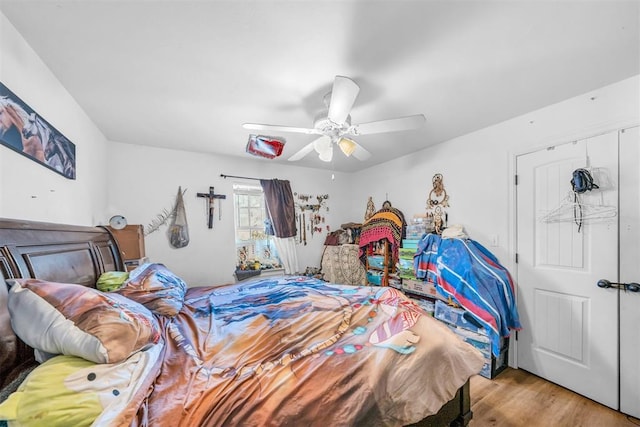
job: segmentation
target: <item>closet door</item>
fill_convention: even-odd
[[[640,140],[639,127],[621,131],[620,137],[620,282],[625,283],[633,282],[640,283],[640,166]],[[624,413],[640,418],[640,293],[620,291],[620,410]]]
[[[572,143],[568,143],[517,157],[517,200],[518,306],[522,327],[518,334],[517,359],[519,367],[615,409],[619,407],[618,388],[618,291],[614,289],[601,289],[596,284],[601,278],[617,283],[618,271],[618,215],[596,221],[585,221],[581,226],[578,218],[582,215],[588,216],[605,208],[618,209],[618,131]],[[600,189],[582,194],[580,206],[573,206],[567,196],[571,189],[570,182],[574,169],[591,166]],[[555,212],[566,216],[549,216]]]

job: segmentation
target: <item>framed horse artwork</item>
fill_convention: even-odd
[[[16,95],[0,82],[0,144],[5,146],[29,158],[70,179],[76,179],[76,158],[75,145],[27,105]]]

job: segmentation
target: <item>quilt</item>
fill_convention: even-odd
[[[99,416],[91,415],[86,425],[145,426],[398,426],[414,423],[438,411],[470,377],[482,369],[484,360],[480,352],[458,338],[443,324],[430,316],[411,300],[394,288],[339,285],[301,276],[259,278],[233,285],[185,288],[164,272],[163,280],[142,274],[132,274],[134,279],[143,277],[154,285],[147,288],[144,283],[135,283],[132,290],[119,292],[132,298],[164,281],[177,292],[163,292],[159,295],[169,295],[174,311],[158,310],[159,299],[144,298],[139,301],[155,315],[161,338],[143,347],[124,361],[108,365],[112,368],[122,365],[131,372],[131,358],[149,353],[148,364],[136,369],[136,380],[126,392],[119,391],[122,400],[116,405],[112,395]],[[14,419],[8,425],[38,425],[25,420]],[[45,363],[52,363],[65,355],[59,355]],[[92,370],[83,363],[81,370]],[[183,294],[179,305],[175,299]]]

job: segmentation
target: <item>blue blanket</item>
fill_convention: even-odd
[[[470,239],[454,238],[442,238],[434,234],[426,234],[419,243],[418,250],[414,258],[414,265],[417,277],[426,280],[432,281],[441,294],[449,296],[458,304],[468,311],[485,329],[492,342],[492,352],[497,358],[500,353],[500,338],[510,336],[510,329],[521,329],[514,293],[514,284],[509,273],[499,262],[496,257],[480,244]]]

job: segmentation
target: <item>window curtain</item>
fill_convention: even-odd
[[[272,180],[260,180],[264,194],[267,212],[273,228],[274,234],[274,241],[286,274],[293,274],[299,272],[295,238],[297,233],[294,197],[288,180],[282,180],[274,179]]]

